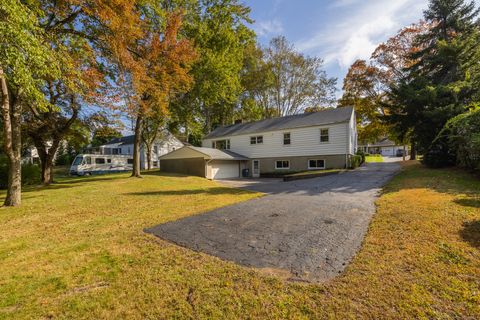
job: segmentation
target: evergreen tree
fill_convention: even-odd
[[[392,86],[390,98],[392,102],[390,108],[392,114],[387,118],[393,127],[405,131],[411,131],[419,151],[425,152],[448,120],[465,111],[467,105],[472,102],[478,89],[473,83],[470,75],[477,66],[479,45],[478,38],[479,29],[476,19],[478,12],[473,1],[468,3],[463,0],[431,0],[428,8],[424,13],[424,19],[434,26],[427,32],[416,38],[416,46],[421,49],[413,53],[411,59],[416,62],[406,70],[405,76]]]

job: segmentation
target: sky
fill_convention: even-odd
[[[338,78],[337,86],[339,90],[336,95],[341,95],[342,83],[350,65],[357,59],[368,59],[378,45],[397,33],[402,27],[420,20],[428,4],[428,0],[279,0],[246,0],[242,2],[251,8],[251,17],[255,21],[252,27],[256,32],[259,42],[263,45],[267,45],[271,38],[282,34],[300,51],[311,56],[316,56],[324,59],[324,68],[330,77]]]

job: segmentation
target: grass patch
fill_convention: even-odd
[[[58,183],[49,187],[33,187],[26,190],[22,208],[0,209],[0,266],[0,318],[19,319],[42,318],[196,318],[200,319],[221,318],[480,318],[479,276],[480,272],[480,209],[477,204],[480,198],[480,181],[464,172],[452,169],[432,171],[412,162],[387,187],[377,203],[377,211],[361,250],[342,276],[326,284],[310,285],[291,283],[207,255],[182,248],[143,233],[144,228],[259,196],[255,193],[226,188],[202,178],[149,174],[142,179],[127,178],[128,174],[121,174],[83,178],[61,178]]]
[[[383,157],[380,155],[367,155],[369,156],[365,156],[365,162],[369,163],[374,162],[384,162]]]

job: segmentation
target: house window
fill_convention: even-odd
[[[325,160],[315,159],[310,159],[312,160],[308,160],[308,169],[325,169]]]
[[[320,141],[321,143],[325,143],[329,142],[329,129],[327,128],[325,129],[320,129]]]
[[[230,140],[228,139],[226,140],[221,140],[213,141],[212,143],[212,147],[216,149],[225,150],[229,150],[230,148]]]
[[[156,144],[153,148],[153,150],[154,154],[158,154],[158,147]]]
[[[258,144],[262,144],[263,142],[263,136],[252,136],[254,137],[250,137],[250,144],[253,145]]]
[[[105,164],[105,158],[95,158],[95,164]]]
[[[115,154],[119,154],[119,148],[112,148],[112,154],[117,155]]]
[[[158,161],[153,161],[153,167],[158,167]]]
[[[277,160],[275,163],[275,168],[278,169],[289,169],[290,167],[289,163],[290,164],[288,160]]]
[[[283,144],[286,145],[290,145],[291,143],[291,137],[290,133],[284,133],[283,136]]]

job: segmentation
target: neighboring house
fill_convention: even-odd
[[[383,156],[397,156],[397,155],[401,156],[401,151],[406,150],[406,156],[408,153],[408,146],[399,145],[387,138],[384,138],[372,144],[363,144],[358,146],[358,150],[362,151],[369,154],[379,154]]]
[[[213,179],[241,177],[248,168],[248,176],[258,177],[263,173],[286,172],[327,169],[334,168],[344,168],[348,166],[350,159],[355,153],[357,145],[357,133],[354,108],[343,108],[329,109],[317,112],[282,117],[247,123],[239,123],[218,128],[213,131],[204,138],[201,148],[188,146],[165,155],[160,158],[162,171],[195,175]]]
[[[131,135],[113,139],[105,144],[98,147],[90,147],[86,149],[84,153],[92,154],[119,155],[131,155],[132,159],[128,161],[133,161],[134,139],[134,135]],[[169,132],[166,132],[159,137],[153,146],[152,155],[152,168],[159,168],[159,157],[175,150],[181,148],[185,145]],[[141,169],[145,169],[148,168],[146,150],[144,144],[142,144],[140,150]]]

